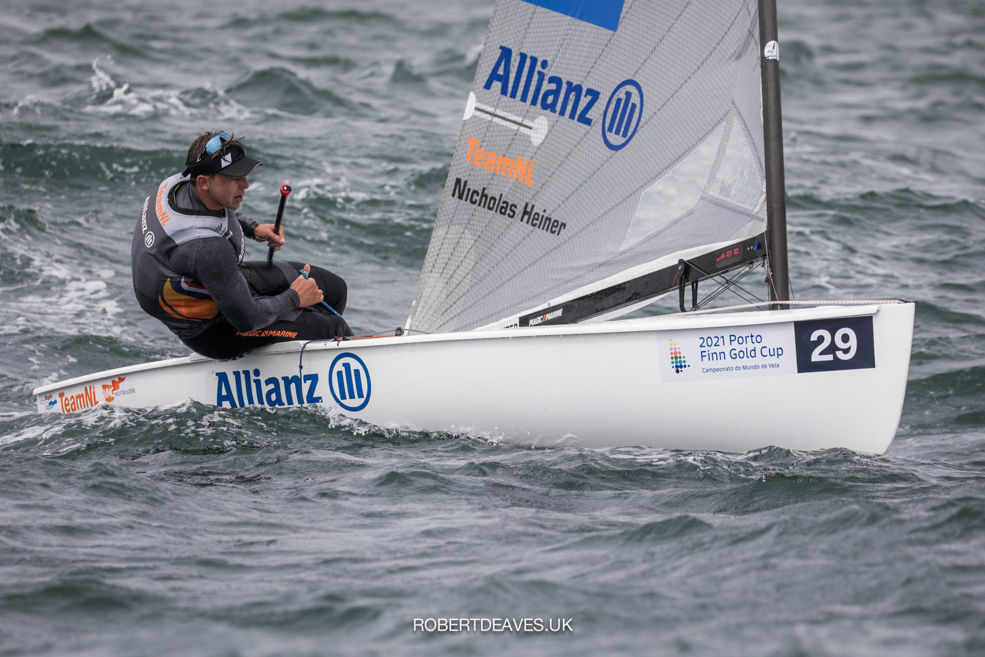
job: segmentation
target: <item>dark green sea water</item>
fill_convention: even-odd
[[[93,371],[186,353],[165,329],[136,308],[127,265],[132,227],[143,199],[160,179],[180,168],[188,142],[203,128],[234,130],[266,164],[252,178],[244,209],[257,219],[274,216],[280,183],[291,182],[286,255],[328,266],[349,281],[349,319],[358,334],[393,329],[406,319],[491,8],[489,1],[158,3],[0,0],[0,589],[0,655],[104,656],[447,655],[971,656],[985,654],[985,8],[981,1],[782,0],[779,6],[792,278],[797,298],[905,298],[918,302],[910,377],[900,432],[886,456],[762,449],[744,455],[650,450],[532,449],[452,436],[386,433],[307,409],[220,411],[195,405],[145,411],[105,411],[64,418],[36,415],[29,392],[40,384]],[[414,618],[569,618],[572,632],[414,632]],[[767,400],[749,421],[769,422]]]

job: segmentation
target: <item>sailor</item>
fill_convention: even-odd
[[[259,224],[238,213],[250,174],[260,162],[248,156],[241,142],[223,132],[207,132],[194,139],[188,151],[184,172],[167,177],[145,201],[135,229],[131,253],[133,286],[141,308],[161,321],[191,349],[209,358],[226,359],[266,344],[283,340],[334,338],[353,334],[341,316],[346,304],[347,287],[343,279],[324,269],[297,262],[273,261],[244,262],[245,236],[278,250],[285,242],[283,228],[275,233],[273,224]]]

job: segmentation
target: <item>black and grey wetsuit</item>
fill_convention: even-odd
[[[187,345],[203,355],[218,358],[233,357],[251,348],[279,340],[327,338],[351,334],[344,321],[318,306],[308,309],[298,309],[299,296],[289,287],[302,263],[287,262],[243,262],[246,237],[252,236],[256,224],[233,210],[211,211],[202,203],[186,176],[176,175],[164,180],[145,202],[135,230],[131,253],[134,291],[143,310],[161,321]],[[346,286],[342,279],[321,268],[312,267],[312,275],[324,293],[326,302],[341,313],[346,302]]]

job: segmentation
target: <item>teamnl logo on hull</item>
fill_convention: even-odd
[[[589,127],[593,125],[597,116],[597,104],[602,95],[599,90],[557,75],[548,75],[552,70],[550,61],[539,56],[499,45],[500,53],[483,85],[484,90],[494,90],[509,98]],[[616,86],[609,96],[603,112],[601,130],[604,143],[611,150],[620,150],[634,138],[641,123],[643,107],[643,92],[639,83],[628,78]],[[503,121],[521,126],[526,124],[514,117],[504,114],[500,116],[491,107],[484,110]]]
[[[371,394],[371,380],[369,371],[362,359],[350,352],[345,352],[337,356],[333,361],[328,374],[328,378],[331,394],[338,405],[342,408],[351,412],[361,411],[369,402]]]

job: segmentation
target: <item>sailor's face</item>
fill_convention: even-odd
[[[217,210],[223,208],[238,209],[242,203],[244,191],[250,186],[247,178],[234,178],[221,174],[215,174],[208,177],[208,181],[205,186],[203,200],[210,209]]]

